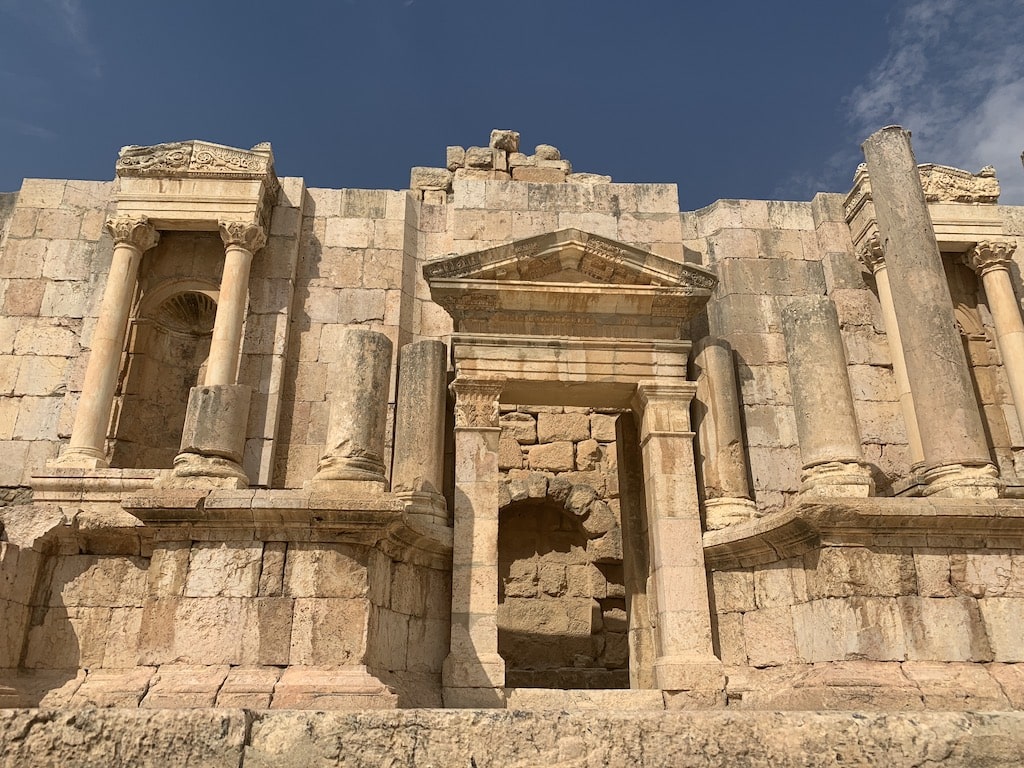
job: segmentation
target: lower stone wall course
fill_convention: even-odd
[[[597,713],[504,711],[256,712],[233,709],[197,710],[159,710],[88,709],[75,711],[11,710],[0,712],[0,767],[64,765],[70,767],[160,766],[179,765],[243,768],[425,766],[461,766],[483,768],[626,766],[660,767],[735,766],[740,768],[851,765],[921,766],[944,765],[982,768],[1017,765],[1024,750],[1024,714],[1000,712],[878,713],[741,712],[733,713],[655,712]]]

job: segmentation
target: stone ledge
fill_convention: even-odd
[[[703,538],[705,559],[708,568],[725,569],[763,565],[796,556],[820,546],[920,546],[1013,549],[1024,549],[1024,511],[1016,500],[948,499],[930,498],[807,499],[788,509],[754,520],[705,533]]]
[[[503,766],[565,768],[588,765],[660,767],[677,766],[811,767],[839,765],[971,765],[975,768],[1018,765],[1024,749],[1024,714],[1002,712],[974,713],[646,712],[611,713],[513,712],[470,710],[435,710],[348,712],[250,711],[238,709],[178,710],[81,709],[77,710],[11,710],[0,712],[0,766],[143,766],[194,765],[245,768],[342,765],[354,768],[387,765]]]

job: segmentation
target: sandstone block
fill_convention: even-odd
[[[72,698],[71,705],[75,707],[137,707],[147,691],[151,679],[155,670],[151,667],[142,666],[129,670],[112,670],[102,669],[92,670]]]
[[[1000,662],[1024,662],[1024,638],[1021,633],[1021,628],[1024,624],[1024,604],[1020,599],[1010,598],[986,598],[978,602],[984,624],[984,630],[990,640],[993,660]],[[971,627],[972,633],[981,631],[977,628]]]
[[[509,412],[501,415],[500,424],[503,434],[523,445],[530,445],[537,442],[537,428],[535,418],[529,414],[518,412]]]
[[[522,451],[518,442],[503,432],[499,440],[498,451],[498,465],[500,470],[515,469],[521,469],[523,466],[523,456]]]
[[[410,189],[425,190],[446,190],[450,188],[453,177],[452,170],[446,168],[412,167],[410,178]]]
[[[490,147],[508,152],[518,152],[520,147],[520,134],[516,131],[500,129],[496,129],[491,131],[489,143]]]
[[[365,555],[353,546],[323,543],[291,542],[286,555],[283,586],[285,595],[300,598],[359,598],[368,595],[368,585]]]
[[[460,146],[448,146],[446,149],[446,166],[448,171],[453,171],[464,166],[466,152],[464,148]]]
[[[491,147],[471,147],[466,150],[465,161],[466,167],[470,169],[480,169],[487,170],[493,168],[493,153]]]
[[[578,413],[557,414],[549,413],[542,413],[538,415],[537,428],[537,435],[540,443],[548,443],[558,441],[580,441],[590,439],[590,419],[586,414]]]
[[[750,666],[761,667],[792,663],[799,661],[790,607],[787,606],[757,610],[743,614],[743,633],[746,640],[746,647]]]
[[[597,469],[601,461],[602,453],[600,446],[596,440],[591,439],[584,440],[576,444],[576,469],[582,471],[588,471]]]
[[[565,171],[555,168],[544,168],[528,166],[517,166],[512,168],[512,179],[516,181],[521,181],[539,183],[564,183],[566,176]]]
[[[275,667],[232,667],[228,673],[217,695],[216,707],[223,708],[269,709],[274,688],[281,674],[281,670]]]
[[[580,173],[569,173],[565,180],[569,183],[586,185],[609,184],[613,181],[611,176],[591,173]]]
[[[906,637],[907,660],[978,661],[989,661],[993,659],[992,648],[977,601],[970,598],[925,598],[908,596],[897,598]]]
[[[208,666],[166,665],[159,668],[152,678],[146,695],[139,706],[145,708],[164,709],[210,707],[214,706],[218,692],[228,674],[229,666]]]
[[[557,148],[551,145],[541,144],[535,147],[534,155],[537,159],[544,160],[562,160],[560,152]]]
[[[526,155],[520,152],[509,153],[508,160],[509,167],[513,168],[521,166],[531,166],[536,164],[536,157]]]
[[[256,597],[262,560],[262,543],[250,541],[238,542],[197,542],[190,553],[189,566],[184,591],[185,597]]]
[[[614,442],[616,438],[616,423],[619,417],[614,414],[607,414],[595,413],[590,416],[590,431],[593,438],[601,442]]]
[[[360,599],[326,598],[301,598],[296,600],[291,630],[289,664],[303,666],[350,664],[361,663],[366,652],[368,621],[368,602]]]
[[[575,464],[573,443],[568,441],[561,441],[531,446],[528,455],[528,462],[531,469],[557,472],[572,470]]]
[[[821,550],[814,569],[809,575],[809,590],[811,597],[840,597],[852,595],[871,596],[893,596],[915,594],[917,589],[917,579],[912,555],[898,552],[880,552],[861,547],[830,547]]]

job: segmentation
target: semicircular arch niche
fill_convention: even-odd
[[[159,284],[142,297],[129,329],[128,346],[120,387],[120,408],[117,414],[112,466],[127,468],[170,468],[179,449],[189,391],[203,380],[216,313],[217,286],[204,281],[174,280]]]
[[[498,570],[498,649],[506,664],[507,686],[571,689],[628,688],[628,640],[622,568],[621,528],[615,510],[592,486],[534,472],[504,480],[499,491]]]

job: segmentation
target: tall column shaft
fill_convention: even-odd
[[[114,239],[113,258],[92,340],[92,346],[68,448],[59,461],[59,465],[89,468],[107,467],[105,441],[125,339],[128,318],[136,285],[139,264],[143,253],[157,244],[159,235],[146,219],[113,218],[106,222],[106,228]]]
[[[736,380],[731,347],[723,340],[708,338],[698,344],[693,357],[697,383],[695,407],[700,414],[698,422],[698,443],[702,472],[706,526],[710,531],[747,520],[754,515],[755,505],[751,499],[740,409],[739,391]]]
[[[989,308],[993,318],[997,345],[1008,382],[1020,426],[1024,432],[1024,326],[1009,270],[1010,258],[1016,246],[1013,242],[982,242],[968,253],[968,262],[981,276]]]
[[[410,499],[409,514],[431,522],[447,525],[447,513],[443,493],[447,360],[445,343],[439,341],[425,340],[404,345],[400,350],[391,487],[393,492],[402,494]]]
[[[792,300],[781,313],[803,470],[801,491],[818,496],[869,496],[873,490],[870,473],[864,462],[837,314],[831,300],[823,296],[801,296]]]
[[[497,646],[499,479],[497,451],[500,431],[498,401],[503,385],[498,381],[461,380],[457,378],[452,386],[456,399],[455,451],[456,457],[451,637],[450,652],[443,665],[443,695],[447,707],[501,707],[504,703],[505,665]]]
[[[720,662],[713,654],[709,603],[693,452],[693,434],[690,430],[689,407],[697,386],[690,382],[670,383],[640,382],[634,401],[634,411],[638,416],[651,554],[650,561],[656,623],[654,675],[657,687],[663,690],[712,692],[721,690],[724,683]]]
[[[392,351],[391,340],[384,333],[358,328],[349,328],[342,333],[338,375],[333,377],[326,448],[313,481],[318,484],[353,481],[371,483],[379,491],[386,487],[384,452]],[[345,486],[332,485],[339,490]]]
[[[245,317],[250,269],[254,252],[262,248],[266,240],[263,230],[258,225],[229,222],[220,222],[220,233],[226,247],[225,259],[205,379],[207,385],[231,385],[236,383],[241,347],[242,329]]]
[[[882,247],[885,252],[893,303],[902,338],[909,380],[918,419],[925,465],[926,494],[994,496],[999,484],[991,461],[962,343],[954,319],[952,302],[908,133],[895,125],[872,134],[863,144]]]

